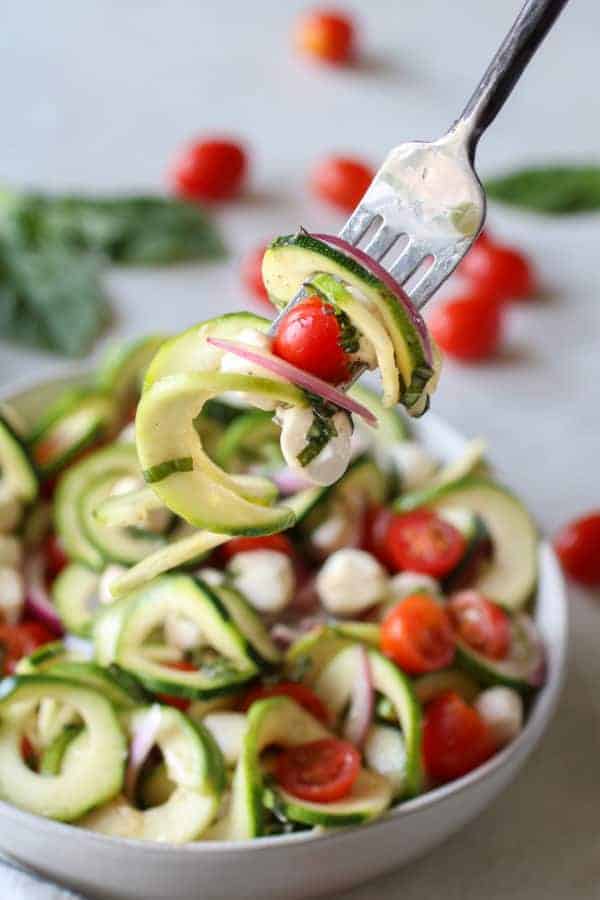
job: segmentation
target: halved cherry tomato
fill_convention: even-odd
[[[449,355],[463,361],[472,362],[483,360],[493,355],[497,351],[502,337],[503,325],[503,310],[501,304],[491,300],[479,292],[477,286],[473,293],[465,293],[446,302],[438,304],[430,314],[428,322],[431,333],[441,348]]]
[[[159,693],[156,695],[160,701],[177,709],[183,712],[187,711],[191,703],[189,699],[182,697]],[[198,670],[197,666],[184,660],[179,661],[174,661],[166,664],[168,668],[190,672]]]
[[[446,782],[463,775],[485,762],[494,752],[493,740],[487,725],[475,709],[467,704],[457,693],[449,691],[434,698],[426,707],[423,730],[423,752],[425,768],[430,777],[440,782]]]
[[[269,302],[269,297],[263,280],[262,271],[262,265],[264,254],[268,245],[261,245],[247,254],[242,261],[241,270],[241,277],[244,284],[248,291],[257,299]]]
[[[56,640],[56,635],[47,629],[41,622],[30,620],[16,625],[0,624],[0,656],[3,675],[8,675],[13,673],[18,662],[22,657],[27,656],[39,647]]]
[[[215,201],[228,199],[234,196],[240,191],[247,169],[247,157],[245,151],[238,143],[224,139],[210,139],[191,142],[178,153],[171,167],[169,178],[175,193],[179,196],[189,200]]]
[[[360,160],[352,158],[332,156],[321,161],[314,168],[311,174],[311,186],[314,194],[319,198],[347,212],[351,211],[356,207],[372,181],[375,173],[372,168]]]
[[[332,307],[315,295],[308,298],[295,306],[282,318],[273,342],[273,352],[286,361],[331,383],[345,382],[350,376],[350,357],[341,345],[342,330]]]
[[[246,712],[254,702],[264,699],[277,696],[288,696],[305,709],[317,719],[327,725],[330,718],[327,709],[318,696],[308,687],[302,683],[286,681],[271,685],[258,685],[247,692],[242,699],[240,705],[240,710]]]
[[[47,537],[45,541],[43,550],[46,563],[46,575],[49,581],[54,580],[57,576],[65,567],[68,564],[69,560],[63,548],[61,540],[55,533],[51,533]]]
[[[492,659],[505,659],[509,651],[511,642],[511,621],[505,610],[476,590],[464,590],[451,597],[446,608],[454,629],[461,640],[474,650]]]
[[[349,17],[337,12],[326,10],[316,10],[303,15],[299,20],[295,29],[295,44],[301,52],[329,63],[340,64],[348,62],[353,56],[355,33],[353,22]]]
[[[340,800],[350,792],[360,770],[360,754],[351,743],[333,738],[326,738],[283,750],[278,759],[275,770],[275,778],[284,790],[306,801],[320,803],[327,803]]]
[[[386,537],[387,551],[396,571],[408,570],[440,578],[452,571],[464,555],[466,546],[465,538],[457,528],[428,509],[420,509],[408,513],[395,515],[388,528]]]
[[[529,261],[523,254],[514,248],[492,241],[487,235],[484,239],[480,236],[459,266],[457,272],[472,282],[474,289],[488,299],[498,301],[527,299],[535,293],[537,287],[535,274]]]
[[[234,556],[239,553],[257,550],[273,550],[284,554],[292,558],[295,553],[293,545],[289,538],[283,534],[276,533],[271,535],[252,537],[241,537],[233,538],[219,548],[219,556],[224,562],[228,561]]]
[[[455,650],[455,639],[450,621],[443,607],[429,595],[424,593],[416,593],[398,602],[386,615],[381,625],[381,648],[383,653],[394,661],[398,666],[411,675],[417,675],[443,668],[451,664]]]
[[[554,546],[564,570],[572,579],[588,586],[600,585],[600,510],[592,512],[569,523],[560,531],[555,539]]]

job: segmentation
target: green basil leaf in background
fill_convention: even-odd
[[[42,246],[49,243],[102,253],[114,263],[151,265],[214,259],[224,255],[224,245],[211,219],[201,207],[173,198],[157,196],[129,196],[101,197],[77,195],[52,195],[37,193],[27,193],[1,197],[5,229],[27,246]]]
[[[109,305],[102,286],[102,265],[95,255],[52,245],[28,251],[12,241],[0,240],[0,337],[9,340],[73,357],[80,356],[87,351],[109,318]]]
[[[558,165],[554,166],[525,168],[506,175],[486,180],[484,185],[489,197],[503,203],[543,213],[554,214],[568,214],[600,210],[600,165]]]

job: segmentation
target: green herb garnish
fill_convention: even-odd
[[[600,210],[600,165],[558,165],[554,166],[524,168],[513,173],[486,180],[485,187],[490,198],[511,205],[543,213],[554,214],[565,214]]]
[[[334,309],[334,314],[340,327],[340,335],[338,339],[339,346],[348,354],[359,352],[360,342],[359,333],[355,326],[351,323],[350,319],[346,313],[338,309]]]
[[[193,470],[193,461],[192,457],[182,457],[165,461],[159,464],[153,466],[143,471],[143,477],[146,483],[151,484],[161,481],[172,474],[179,472],[187,472]]]

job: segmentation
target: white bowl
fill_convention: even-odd
[[[480,813],[512,781],[540,739],[556,707],[564,672],[567,631],[567,611],[564,585],[555,556],[547,544],[540,545],[540,572],[536,619],[547,648],[548,676],[545,686],[537,695],[524,730],[512,744],[467,776],[405,803],[374,823],[317,836],[308,832],[236,843],[199,843],[176,847],[105,837],[79,828],[49,821],[0,802],[0,849],[26,865],[89,896],[114,900],[237,900],[241,898],[298,898],[337,893],[402,865],[437,845]],[[421,439],[435,449],[441,459],[459,454],[465,439],[430,414],[416,425]],[[12,400],[28,418],[66,381],[62,380],[12,395]]]

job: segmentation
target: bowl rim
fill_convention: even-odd
[[[27,811],[0,800],[0,815],[11,817],[31,827],[49,829],[57,835],[72,836],[75,829],[83,840],[112,849],[121,848],[144,854],[177,854],[235,853],[294,846],[319,841],[329,841],[351,833],[388,827],[392,821],[406,818],[442,803],[467,790],[506,768],[514,761],[524,761],[540,740],[556,709],[565,677],[568,634],[568,612],[565,582],[553,548],[548,541],[541,539],[538,550],[539,573],[550,578],[552,590],[556,595],[554,612],[559,621],[557,632],[559,636],[553,644],[553,663],[549,670],[547,680],[537,695],[524,727],[516,739],[484,763],[471,772],[446,784],[433,788],[414,798],[400,803],[375,820],[362,824],[329,831],[310,830],[287,835],[278,835],[235,841],[199,841],[182,844],[152,842],[100,834],[80,827],[75,823],[59,822]],[[88,376],[90,371],[80,367],[69,367],[68,371],[46,379],[24,379],[1,390],[0,400],[6,401],[54,382],[59,383]],[[464,441],[462,434],[440,417],[429,412],[428,417],[454,440]]]

